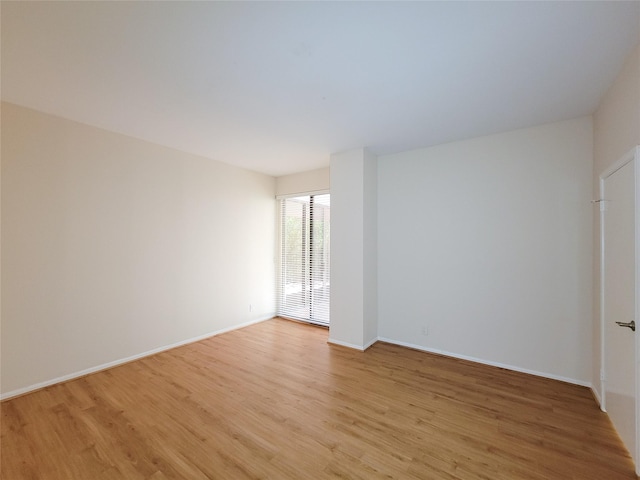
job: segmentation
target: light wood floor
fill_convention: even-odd
[[[537,480],[559,479],[602,480],[635,479],[632,464],[610,424],[586,388],[379,343],[364,353],[326,344],[326,330],[277,319],[208,339],[1,403],[1,476],[2,480],[207,479],[446,479]]]

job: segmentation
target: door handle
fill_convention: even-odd
[[[618,326],[631,328],[630,329],[635,332],[636,328],[634,319],[630,322],[626,322],[628,323],[622,322],[615,322]]]

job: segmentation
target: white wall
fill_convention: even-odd
[[[591,381],[592,209],[591,205],[592,165],[592,121],[588,117],[378,158],[379,336],[394,341],[587,384]],[[428,335],[422,335],[422,326],[427,328]]]
[[[330,316],[331,320],[329,341],[357,348],[362,348],[364,336],[363,326],[364,306],[363,300],[364,292],[363,274],[364,268],[363,243],[364,208],[363,203],[364,182],[363,167],[363,149],[357,149],[332,155],[331,160],[331,290]]]
[[[363,271],[363,300],[364,304],[363,317],[363,342],[365,347],[370,345],[376,341],[378,336],[378,219],[377,198],[378,194],[377,187],[377,158],[365,149],[363,161],[363,255],[364,260]]]
[[[2,351],[2,393],[6,395],[38,384],[185,340],[274,315],[274,178],[5,103],[2,107]]]
[[[599,177],[607,168],[637,145],[640,145],[640,44],[631,54],[614,82],[602,99],[594,117],[594,167],[593,196],[598,199],[599,191]],[[593,297],[594,301],[593,332],[593,346],[594,358],[592,372],[596,393],[601,399],[602,387],[600,382],[601,356],[600,299],[600,226],[599,209],[593,208],[594,226],[594,244],[593,257],[594,271],[593,275],[594,281]]]
[[[331,320],[329,342],[360,349],[364,349],[377,340],[377,161],[376,157],[365,149],[356,149],[331,155],[332,210],[331,215]]]
[[[330,168],[325,168],[319,169],[288,175],[276,178],[276,194],[280,195],[305,194],[311,192],[330,190]]]

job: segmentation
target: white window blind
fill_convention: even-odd
[[[323,194],[281,199],[281,254],[278,284],[278,314],[282,316],[325,325],[329,325],[330,279],[330,194]]]

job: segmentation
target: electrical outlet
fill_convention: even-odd
[[[249,304],[249,312],[252,312],[252,304]]]
[[[429,334],[429,330],[427,325],[423,325],[421,328],[421,334],[424,336],[428,336]]]

